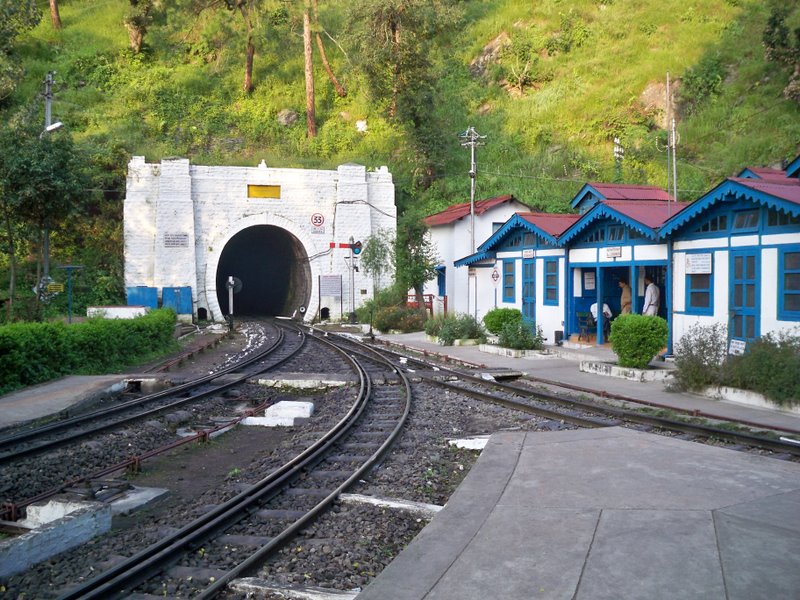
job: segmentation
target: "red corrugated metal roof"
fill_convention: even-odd
[[[470,202],[453,205],[438,213],[429,216],[424,219],[424,223],[429,227],[448,224],[458,220],[470,214]],[[497,197],[481,200],[475,202],[475,214],[479,215],[496,206],[505,202],[516,200],[513,195],[504,195]]]
[[[687,202],[671,202],[656,200],[645,200],[634,202],[627,200],[610,200],[603,203],[607,206],[628,217],[653,229],[660,227],[663,223],[691,204]]]
[[[603,195],[606,200],[662,200],[667,201],[671,199],[668,193],[664,190],[655,186],[643,185],[589,182],[589,185]]]
[[[784,177],[779,179],[775,177],[768,180],[763,180],[744,178],[729,178],[730,180],[749,188],[779,198],[795,203],[800,204],[800,180]]]
[[[580,218],[582,215],[566,214],[538,213],[517,213],[519,217],[534,225],[543,231],[555,237],[558,237]]]
[[[760,180],[782,180],[786,179],[786,173],[784,170],[762,167],[748,167],[741,172],[749,171],[762,179]]]

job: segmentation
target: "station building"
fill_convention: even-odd
[[[235,314],[293,316],[307,320],[322,318],[338,319],[371,298],[376,282],[351,257],[350,241],[359,242],[379,232],[396,232],[396,214],[393,179],[386,166],[369,173],[363,165],[345,164],[333,170],[277,169],[261,164],[257,167],[216,167],[191,165],[188,159],[165,159],[157,163],[146,163],[144,157],[136,156],[129,162],[124,207],[125,281],[130,298],[142,289],[153,292],[152,297],[164,301],[168,290],[184,290],[190,316],[219,321],[230,312],[228,282],[231,276],[236,283],[233,306]]]
[[[454,261],[454,267],[485,272],[486,276],[475,276],[477,305],[472,313],[458,296],[449,301],[451,311],[473,314],[479,319],[495,307],[519,308],[526,318],[536,323],[550,342],[573,336],[602,345],[606,340],[602,310],[596,310],[597,318],[588,332],[584,317],[593,303],[600,308],[606,303],[615,317],[621,313],[621,280],[631,286],[632,312],[641,313],[645,295],[645,276],[661,290],[658,314],[669,322],[671,347],[694,324],[720,323],[727,326],[733,349],[741,351],[749,341],[767,333],[789,330],[800,325],[800,156],[782,170],[749,168],[726,180],[693,203],[674,202],[665,191],[653,186],[586,183],[570,203],[579,214],[565,215],[523,212],[514,214],[472,253]]]
[[[470,203],[459,203],[428,217],[423,221],[429,229],[432,244],[437,250],[439,261],[436,281],[427,283],[424,288],[424,294],[433,298],[432,309],[433,314],[441,314],[449,311],[448,300],[458,298],[458,312],[476,315],[479,305],[485,305],[486,298],[478,298],[478,294],[486,294],[488,289],[481,281],[490,274],[484,272],[480,278],[477,269],[458,269],[455,264],[456,260],[474,251],[476,244],[494,233],[511,217],[517,212],[531,210],[511,195],[504,195],[475,202],[473,211]]]

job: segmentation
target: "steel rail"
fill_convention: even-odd
[[[22,501],[0,505],[0,518],[11,521],[16,521],[22,509],[32,504],[46,500],[63,492],[65,488],[73,487],[83,483],[102,478],[124,470],[138,473],[144,461],[174,449],[190,443],[207,441],[216,433],[231,428],[246,418],[253,416],[258,412],[268,407],[269,400],[246,411],[240,416],[210,428],[201,430],[191,436],[181,438],[166,445],[129,458],[119,463],[103,468],[99,471],[64,482],[58,486]]]
[[[442,372],[485,386],[494,387],[520,396],[541,399],[566,407],[579,409],[591,413],[616,419],[668,430],[678,431],[686,434],[718,439],[733,444],[763,449],[782,454],[800,456],[800,446],[794,442],[725,429],[708,425],[696,424],[654,415],[649,415],[636,411],[600,405],[543,391],[487,380],[447,367],[435,365]],[[629,402],[650,405],[654,404],[635,399],[590,389],[533,377],[533,380],[578,391]],[[406,358],[426,367],[435,366],[431,363],[414,357],[409,357],[388,348],[382,348],[381,351],[397,357]],[[702,416],[722,421],[765,429],[763,426],[745,422],[732,421],[716,416],[706,414]],[[430,383],[439,384],[436,378],[423,375],[419,376]],[[694,417],[701,415],[696,411],[686,413]],[[361,343],[351,338],[346,338],[355,344]],[[555,418],[567,420],[564,416]]]
[[[394,372],[399,376],[405,388],[405,404],[403,413],[390,434],[380,447],[345,481],[304,515],[241,563],[216,580],[197,597],[200,600],[208,600],[215,597],[225,589],[228,584],[236,578],[244,576],[262,564],[272,554],[329,507],[344,491],[364,477],[380,462],[399,436],[407,420],[411,407],[412,395],[410,381],[399,369],[377,353],[373,351],[376,356]]]
[[[23,431],[13,435],[0,438],[0,449],[48,433],[67,428],[88,420],[112,415],[143,403],[177,394],[207,383],[221,376],[247,366],[264,358],[277,349],[283,340],[283,331],[278,329],[279,335],[275,342],[257,355],[191,381],[151,394],[134,399],[106,408],[46,424],[31,430]]]
[[[20,438],[29,439],[49,433],[53,433],[70,426],[74,426],[89,422],[97,418],[107,417],[142,404],[181,393],[205,384],[223,375],[253,364],[265,358],[277,350],[284,340],[283,331],[279,328],[279,338],[270,346],[255,356],[209,375],[161,392],[126,402],[116,406],[75,417],[26,432],[24,436],[14,436],[0,440],[0,449],[13,443],[20,443]],[[251,373],[230,380],[196,394],[114,421],[73,432],[60,438],[18,449],[0,456],[0,465],[17,460],[25,456],[57,448],[87,436],[93,435],[131,421],[137,420],[164,412],[215,394],[240,384],[253,376]],[[290,358],[299,351],[305,341],[304,337],[301,345],[292,353],[269,367],[274,368]]]
[[[245,516],[253,505],[269,500],[297,478],[305,468],[320,461],[322,456],[353,426],[362,413],[371,394],[371,383],[363,368],[356,361],[340,350],[351,364],[359,377],[359,392],[348,413],[317,441],[295,457],[246,490],[164,539],[123,561],[89,581],[63,595],[59,600],[100,599],[111,597],[121,589],[129,589],[164,570],[165,566],[174,563],[187,549],[202,543],[219,531],[223,531]]]
[[[490,382],[474,376],[461,374],[460,378],[479,384],[492,387],[521,396],[536,399],[542,398],[560,405],[614,418],[619,420],[656,427],[661,429],[679,431],[683,433],[718,439],[729,442],[768,450],[779,453],[788,453],[795,456],[800,456],[800,446],[777,439],[705,425],[685,422],[615,407],[603,406],[575,399],[570,399],[549,393],[498,382]],[[438,383],[435,378],[421,377],[433,383]]]

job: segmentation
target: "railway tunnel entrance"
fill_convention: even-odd
[[[229,314],[227,281],[229,276],[237,277],[242,283],[241,290],[234,295],[234,313],[238,315],[261,316],[290,316],[301,308],[308,306],[312,283],[308,256],[302,243],[293,235],[284,229],[270,225],[257,225],[243,230],[232,237],[222,251],[216,272],[217,299],[223,315]]]

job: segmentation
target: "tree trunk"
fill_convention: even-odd
[[[319,24],[318,9],[318,0],[312,0],[313,11],[314,15],[314,21],[316,36],[316,42],[324,68],[327,74],[339,97],[346,97],[347,93],[345,89],[340,83],[336,77],[328,61],[321,36],[319,32],[321,28]]]
[[[392,53],[394,60],[391,100],[389,108],[389,116],[394,118],[397,114],[397,100],[399,91],[400,65],[399,52],[401,39],[400,28],[396,22],[392,21],[391,26],[393,46]]]
[[[315,119],[315,102],[313,68],[313,55],[310,16],[309,11],[309,2],[306,0],[303,15],[304,62],[305,66],[306,106],[307,136],[312,138],[316,137],[317,133]]]
[[[62,25],[61,21],[58,7],[57,0],[49,0],[51,18],[52,24],[54,29],[58,30],[62,30]]]
[[[145,31],[132,23],[126,23],[126,27],[128,31],[130,49],[136,54],[140,53],[142,48]]]
[[[247,33],[246,53],[245,72],[243,87],[243,89],[246,94],[250,94],[253,89],[252,74],[255,49],[253,41],[253,27],[246,8],[243,4],[240,9],[246,25]]]

